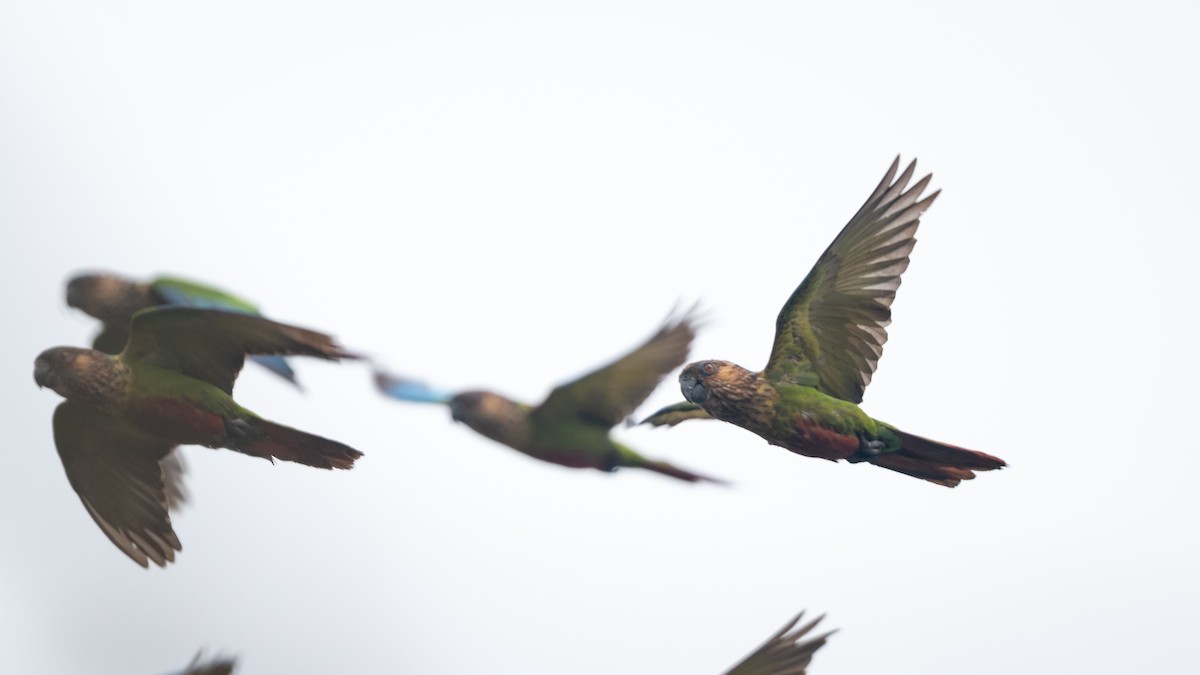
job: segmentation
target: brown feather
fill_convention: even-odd
[[[262,419],[258,419],[253,422],[256,429],[264,433],[266,437],[259,439],[239,440],[231,443],[234,450],[255,456],[271,459],[279,459],[325,469],[350,469],[362,453],[341,443]]]

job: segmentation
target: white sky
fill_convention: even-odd
[[[547,3],[57,2],[11,0],[0,5],[0,281],[7,315],[0,383],[11,440],[0,488],[0,673],[161,673],[181,666],[200,646],[241,656],[241,673],[718,673],[805,606],[842,630],[815,659],[813,674],[1194,673],[1200,617],[1195,365],[1198,142],[1196,7],[1189,3],[941,3],[661,2]],[[238,381],[238,400],[267,417],[352,444],[367,453],[353,472],[334,474],[199,448],[187,449],[193,505],[174,521],[185,550],[168,570],[140,570],[103,538],[69,487],[51,441],[50,417],[59,397],[34,387],[31,361],[46,346],[87,343],[95,325],[62,303],[64,279],[84,267],[145,277],[163,271],[209,281],[258,301],[272,317],[329,331],[401,371],[450,388],[491,387],[528,401],[642,341],[677,301],[702,300],[711,317],[693,354],[762,367],[779,307],[899,152],[945,191],[926,216],[896,304],[889,345],[863,407],[907,431],[1001,455],[1012,466],[950,491],[870,466],[835,465],[794,456],[732,426],[696,423],[672,430],[618,429],[617,437],[645,453],[735,481],[734,489],[680,485],[652,474],[580,472],[535,462],[452,424],[445,409],[398,404],[375,395],[365,367],[298,361],[304,396],[252,367]],[[642,411],[680,399],[672,376]]]

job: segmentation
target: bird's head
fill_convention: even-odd
[[[128,385],[129,369],[117,358],[96,350],[67,347],[55,347],[42,352],[35,361],[34,375],[35,381],[40,387],[48,387],[66,399],[86,403],[102,410],[115,406]]]
[[[455,395],[448,403],[454,421],[463,423],[475,431],[489,438],[508,445],[518,444],[526,437],[528,430],[528,407],[520,404],[499,394],[486,391],[467,391]]]
[[[495,416],[503,413],[512,407],[512,402],[500,395],[486,391],[467,391],[455,395],[448,401],[453,421],[464,423],[471,427],[473,421]]]
[[[707,408],[705,404],[713,397],[725,398],[736,397],[736,391],[753,378],[753,374],[734,363],[718,360],[706,360],[689,364],[684,368],[679,377],[682,393],[688,401]]]
[[[39,387],[48,387],[65,398],[72,398],[77,392],[78,380],[81,374],[91,370],[98,356],[107,358],[107,356],[93,350],[68,347],[56,347],[44,351],[35,359],[34,378]]]
[[[76,276],[67,283],[66,301],[68,305],[102,321],[117,320],[128,320],[128,315],[134,311],[148,305],[148,287],[111,274],[86,274]]]
[[[97,311],[104,304],[104,299],[115,295],[128,283],[110,274],[86,274],[73,277],[67,284],[66,301],[68,306],[79,309],[90,315],[95,316]]]

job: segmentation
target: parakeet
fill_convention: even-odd
[[[800,641],[825,617],[822,615],[798,627],[797,625],[805,614],[801,611],[763,644],[723,675],[804,675],[816,651],[824,645],[828,637],[835,633],[837,629]]]
[[[623,420],[649,395],[666,374],[684,362],[695,333],[694,321],[689,314],[679,319],[668,319],[660,329],[642,345],[610,364],[553,390],[541,405],[531,406],[489,391],[467,391],[452,395],[429,388],[421,383],[381,373],[376,373],[376,384],[384,394],[403,400],[442,403],[448,405],[454,420],[491,439],[537,459],[569,467],[613,471],[621,467],[642,468],[685,481],[723,482],[663,462],[646,458],[610,438],[610,429]]]
[[[129,323],[134,313],[142,309],[158,306],[181,306],[223,310],[260,316],[259,310],[249,302],[220,290],[194,282],[167,276],[163,276],[147,282],[136,282],[110,274],[98,273],[74,276],[68,283],[66,298],[69,306],[80,310],[103,323],[103,328],[94,340],[93,347],[108,354],[118,354],[125,346],[129,333]],[[294,371],[283,357],[275,355],[254,355],[250,359],[298,387]]]
[[[362,453],[343,444],[271,422],[238,405],[230,395],[246,354],[298,354],[333,360],[354,357],[324,334],[246,314],[188,308],[151,308],[134,314],[128,343],[120,354],[113,356],[97,350],[66,347],[49,348],[35,359],[34,377],[37,385],[50,388],[65,398],[53,415],[54,439],[70,483],[97,524],[117,547],[144,568],[151,561],[163,567],[182,548],[168,516],[168,505],[182,498],[181,470],[165,459],[176,445],[189,444],[231,449],[257,457],[286,460],[321,468],[349,469]]]
[[[998,469],[1006,462],[990,455],[921,438],[869,417],[858,406],[880,358],[895,294],[908,263],[920,217],[941,191],[920,199],[931,174],[905,190],[916,168],[914,160],[897,179],[898,156],[876,189],[823,254],[786,303],[777,318],[774,344],[766,369],[755,373],[728,361],[708,360],[688,364],[678,378],[687,402],[665,407],[643,422],[655,425],[674,425],[686,419],[712,417],[748,429],[769,442],[802,455],[832,460],[863,461],[948,487],[974,477],[974,471]]]
[[[215,658],[206,662],[201,662],[201,653],[198,653],[183,671],[175,671],[169,675],[232,675],[236,666],[236,659],[232,658]]]

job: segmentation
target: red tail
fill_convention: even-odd
[[[255,456],[271,459],[279,459],[325,469],[350,469],[356,460],[362,453],[341,443],[262,419],[254,421],[256,429],[264,434],[264,438],[242,440],[237,445],[236,449],[241,452]]]
[[[903,442],[900,450],[871,457],[865,460],[875,465],[949,487],[954,487],[964,480],[974,479],[976,471],[999,469],[1007,465],[1004,461],[988,454],[934,441],[893,429]]]

